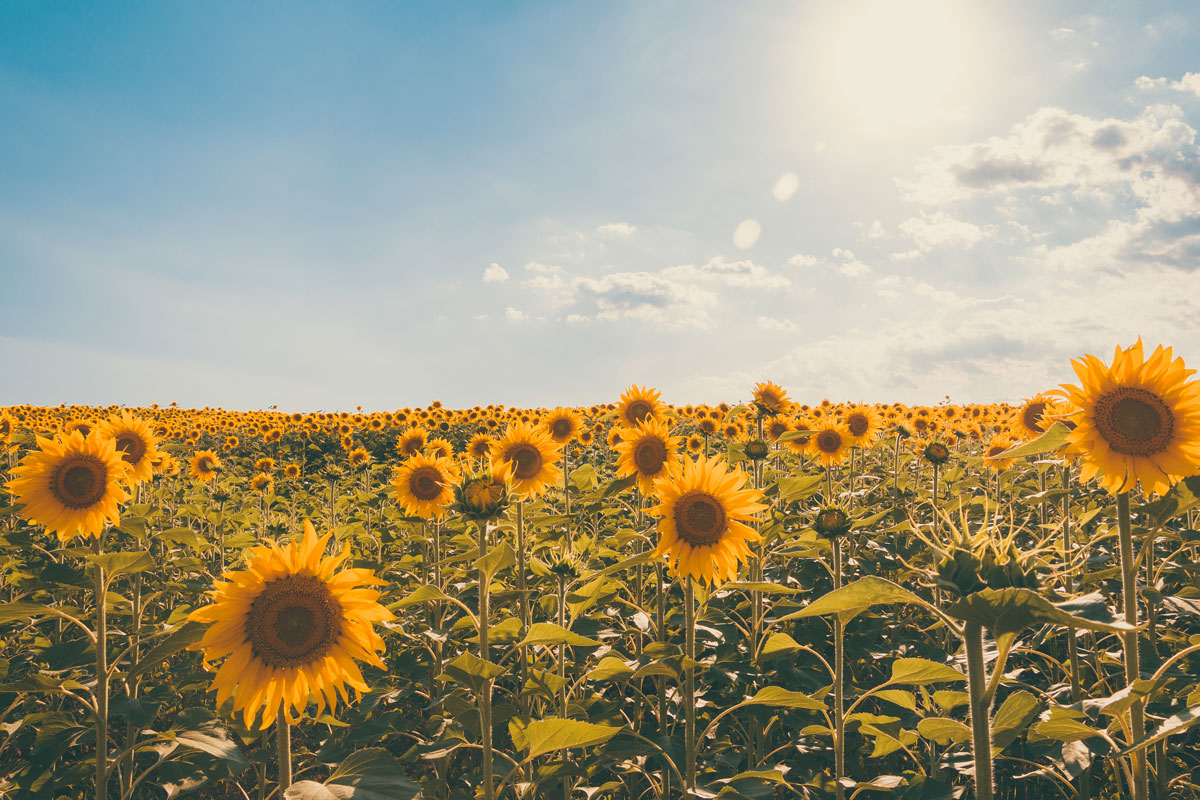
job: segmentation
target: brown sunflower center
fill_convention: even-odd
[[[325,583],[319,577],[306,575],[290,575],[269,582],[252,603],[245,622],[245,635],[256,657],[270,666],[288,668],[309,664],[321,658],[336,644],[342,633],[342,608]]]
[[[700,421],[699,426],[704,433],[711,435],[715,433],[717,429],[717,425],[715,421],[710,418],[707,418]]]
[[[75,509],[87,508],[99,502],[106,493],[108,473],[106,465],[95,457],[83,455],[74,455],[65,460],[53,473],[50,484],[51,491],[62,505]]]
[[[1133,387],[1119,387],[1102,395],[1095,403],[1095,423],[1098,431],[1112,450],[1123,455],[1142,457],[1152,456],[1166,449],[1174,435],[1174,414],[1168,405],[1157,395],[1145,389]]]
[[[414,455],[422,449],[424,442],[422,438],[418,437],[411,437],[403,441],[401,449],[405,455]]]
[[[633,460],[639,472],[645,475],[657,475],[662,469],[667,459],[667,449],[663,441],[655,436],[640,439],[633,448]]]
[[[629,404],[626,410],[626,419],[632,422],[640,422],[651,416],[653,412],[653,406],[644,400],[638,400]]]
[[[836,431],[831,431],[827,430],[818,434],[816,440],[816,445],[819,450],[826,453],[836,453],[842,447],[842,436]]]
[[[115,440],[116,448],[122,454],[122,458],[128,463],[138,465],[147,451],[147,444],[143,438],[135,433],[125,432],[118,435]]]
[[[573,426],[570,420],[565,418],[560,418],[555,420],[552,426],[552,432],[553,436],[559,439],[565,438],[571,435]]]
[[[528,443],[518,443],[509,450],[507,458],[514,466],[513,476],[518,479],[527,480],[536,477],[541,470],[543,462],[542,454],[536,446]]]
[[[212,467],[212,462],[209,458],[205,457],[200,459],[197,463],[197,467],[199,471],[204,472],[211,471]]]
[[[1023,423],[1027,429],[1037,431],[1043,430],[1042,423],[1040,419],[1044,412],[1047,404],[1043,402],[1030,403],[1024,410],[1023,415]]]
[[[674,511],[674,519],[678,537],[692,546],[708,546],[718,543],[726,533],[728,519],[724,506],[719,499],[708,493],[696,490],[686,493],[677,500]]]
[[[869,428],[870,422],[866,415],[859,413],[853,413],[847,419],[847,426],[851,434],[857,437],[863,436]]]
[[[994,457],[1005,451],[1007,448],[1001,445],[996,445],[990,447],[985,455],[990,458]]]
[[[409,488],[414,497],[420,501],[433,501],[442,493],[442,476],[439,470],[431,466],[423,466],[413,471],[409,480]]]

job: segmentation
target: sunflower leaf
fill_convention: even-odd
[[[846,586],[828,593],[815,600],[802,610],[780,617],[779,622],[799,618],[846,612],[859,612],[874,605],[896,603],[910,603],[929,607],[929,603],[907,589],[891,581],[875,576],[866,576]]]
[[[624,727],[601,725],[570,719],[552,717],[532,722],[523,730],[530,751],[527,758],[531,759],[559,749],[590,746],[604,743],[621,731]]]
[[[920,658],[898,658],[892,664],[892,674],[886,685],[893,685],[897,684],[922,686],[930,683],[943,682],[963,681],[967,678],[958,671],[944,664]]]
[[[285,800],[409,800],[420,794],[420,788],[410,780],[398,761],[384,748],[369,748],[351,753],[324,783],[309,780],[293,783],[284,793]]]
[[[484,575],[485,579],[489,580],[502,570],[514,564],[516,560],[515,553],[512,547],[505,541],[482,557],[474,561],[474,566]]]
[[[1040,436],[1034,440],[1009,449],[995,456],[995,459],[1008,459],[1039,455],[1061,449],[1066,444],[1067,438],[1071,431],[1063,422],[1055,422]]]
[[[539,645],[550,645],[563,644],[571,646],[590,647],[598,647],[602,644],[595,640],[582,636],[553,623],[539,622],[532,625],[518,646]]]

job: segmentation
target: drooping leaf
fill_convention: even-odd
[[[474,561],[474,567],[484,575],[485,579],[489,580],[502,570],[515,564],[516,558],[515,550],[504,540],[496,547],[492,549],[484,556]]]
[[[1016,739],[1029,725],[1037,715],[1039,702],[1035,696],[1028,691],[1020,690],[1009,695],[996,711],[992,719],[992,742],[994,747],[1002,749]]]
[[[534,758],[556,750],[602,744],[624,729],[620,726],[601,725],[570,719],[552,717],[532,722],[526,727],[524,732],[529,748],[529,757]]]
[[[553,623],[539,622],[532,625],[524,638],[519,644],[520,646],[539,645],[551,645],[564,644],[569,646],[592,647],[599,647],[601,643],[592,639],[582,636]]]
[[[1107,632],[1123,632],[1135,629],[1116,616],[1104,606],[1105,618],[1101,619],[1101,608],[1088,597],[1082,604],[1077,600],[1057,606],[1029,589],[1019,588],[984,589],[954,603],[945,610],[950,616],[964,621],[975,622],[990,630],[998,642],[1005,637],[1014,637],[1026,628],[1039,624],[1060,624],[1089,630]]]
[[[959,721],[947,718],[936,717],[922,719],[916,727],[920,735],[944,746],[968,741],[971,736],[970,729]]]
[[[754,696],[738,704],[739,706],[760,705],[774,707],[782,707],[822,711],[826,709],[826,705],[802,693],[775,686],[768,686],[759,689]]]
[[[284,800],[411,800],[421,792],[420,787],[413,783],[404,772],[399,762],[387,751],[382,748],[367,748],[348,755],[324,783],[308,780],[295,783],[284,792]]]

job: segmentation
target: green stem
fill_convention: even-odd
[[[665,643],[667,639],[666,620],[666,590],[664,570],[660,560],[655,566],[656,601],[658,641]],[[659,709],[658,718],[661,737],[666,738],[668,731],[667,704],[667,684],[664,676],[658,675],[655,680],[658,692],[658,703]],[[670,772],[665,766],[662,773],[662,797],[669,797],[670,777]]]
[[[494,800],[494,791],[495,787],[493,774],[492,711],[491,702],[492,684],[490,678],[484,678],[480,699],[480,717],[483,770],[483,778],[484,800]],[[485,662],[489,661],[488,625],[490,592],[489,580],[482,567],[479,571],[479,606],[478,629],[480,656]],[[488,544],[486,522],[478,522],[480,560],[486,557]]]
[[[993,800],[993,779],[990,730],[990,704],[986,696],[986,674],[983,647],[983,628],[978,622],[966,622],[963,630],[968,670],[968,683],[973,757],[975,770],[976,800]]]
[[[290,726],[286,718],[284,707],[281,706],[277,714],[276,727],[276,733],[278,753],[280,794],[293,784],[293,776],[291,754],[291,735]]]
[[[686,666],[684,693],[686,768],[685,783],[685,794],[690,793],[696,786],[697,760],[695,733],[695,671],[693,662]],[[691,576],[684,576],[685,612],[685,650],[690,663],[695,661],[695,607],[693,583]]]
[[[95,695],[96,711],[96,800],[107,800],[108,790],[108,748],[108,709],[109,699],[107,649],[106,579],[104,570],[98,560],[95,565],[96,634],[96,671],[97,683]],[[98,556],[103,554],[102,542],[98,536],[95,543],[95,551]]]
[[[1117,510],[1120,544],[1123,593],[1123,609],[1126,622],[1135,627],[1138,622],[1137,595],[1137,570],[1133,552],[1129,494],[1123,493],[1117,495]],[[1137,631],[1130,631],[1122,634],[1124,654],[1126,684],[1132,686],[1140,675]],[[1140,750],[1132,754],[1133,790],[1134,800],[1148,800],[1148,781],[1145,751]],[[1130,745],[1140,742],[1145,738],[1144,702],[1138,699],[1130,707]]]
[[[844,630],[840,614],[834,614],[834,631],[835,663],[834,665],[835,769],[836,796],[838,800],[842,800],[844,796],[844,788],[841,782],[845,775],[845,733],[844,710]],[[840,589],[842,585],[841,539],[836,537],[831,540],[833,555],[833,572],[834,590]]]

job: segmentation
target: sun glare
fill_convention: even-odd
[[[961,3],[937,2],[903,2],[878,0],[839,6],[839,16],[829,22],[829,36],[821,65],[832,111],[864,133],[893,133],[943,121],[962,113],[969,98],[967,90],[971,83],[973,29]]]

